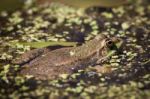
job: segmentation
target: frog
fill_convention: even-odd
[[[48,47],[36,49],[30,51],[25,53],[22,55],[17,59],[13,60],[12,64],[16,64],[22,67],[21,71],[20,69],[20,74],[23,75],[31,75],[35,78],[39,80],[57,79],[58,78],[63,74],[71,75],[72,74],[79,71],[79,70],[83,70],[89,67],[90,66],[97,66],[101,67],[101,64],[108,60],[110,56],[117,52],[121,46],[123,42],[123,40],[117,37],[109,37],[103,34],[100,34],[96,36],[92,40],[88,41],[83,44],[79,46],[74,47],[70,47],[60,48],[52,50],[49,50]]]

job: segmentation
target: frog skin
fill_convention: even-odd
[[[48,48],[44,48],[32,50],[28,52],[23,54],[20,58],[13,61],[14,64],[17,64],[24,67],[20,72],[21,74],[26,75],[31,75],[35,77],[37,79],[44,80],[49,79],[53,79],[58,78],[60,74],[71,74],[79,70],[87,68],[89,66],[93,66],[99,64],[100,64],[108,58],[108,52],[111,50],[116,50],[116,47],[114,47],[117,43],[121,42],[121,39],[115,37],[109,38],[107,36],[100,34],[95,37],[95,38],[80,46],[76,47],[72,47],[62,48],[50,51]]]

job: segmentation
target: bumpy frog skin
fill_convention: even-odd
[[[104,35],[101,34],[97,36],[94,39],[86,43],[81,46],[76,47],[72,47],[62,48],[51,51],[50,51],[46,48],[32,50],[24,54],[18,59],[12,62],[15,64],[16,64],[20,65],[24,67],[21,71],[21,74],[26,75],[32,75],[37,79],[45,80],[48,79],[52,79],[56,78],[61,74],[71,74],[76,71],[82,69],[84,69],[89,66],[93,66],[99,64],[100,64],[108,58],[112,53],[111,54],[107,54],[112,50],[116,51],[117,49],[116,44],[120,43],[122,41],[120,39],[113,37],[115,38],[109,38]]]

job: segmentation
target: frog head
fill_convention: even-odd
[[[105,61],[102,59],[106,59],[114,54],[114,53],[119,52],[120,52],[121,49],[123,44],[123,40],[121,38],[115,37],[108,37],[105,35],[101,34],[96,37],[95,38],[97,41],[98,39],[99,44],[97,44],[97,49],[96,54],[99,61],[98,63],[102,61],[102,60]]]

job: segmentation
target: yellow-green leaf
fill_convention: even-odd
[[[75,46],[78,44],[75,42],[14,42],[10,44],[14,44],[14,45],[18,43],[26,46],[31,46],[33,48],[41,48],[49,46],[59,46],[57,45],[66,46]]]
[[[45,0],[48,2],[56,2],[63,3],[68,5],[77,7],[86,8],[93,6],[107,7],[111,7],[121,5],[127,3],[127,0]]]
[[[0,12],[3,11],[15,11],[17,9],[22,7],[24,3],[23,0],[0,0]]]

